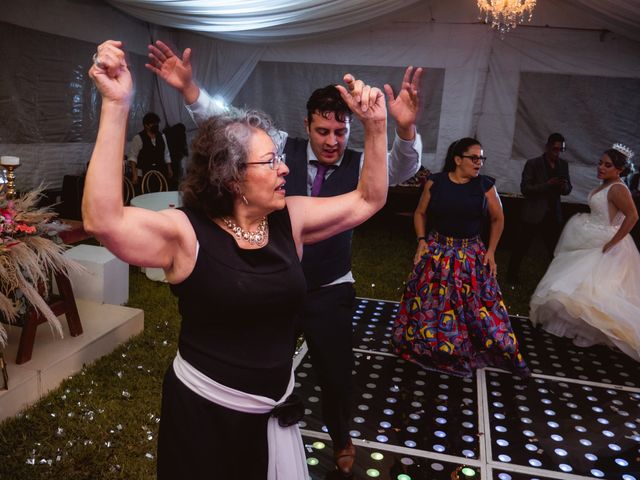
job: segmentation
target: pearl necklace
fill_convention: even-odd
[[[257,228],[254,232],[243,229],[239,226],[229,217],[222,217],[222,220],[228,229],[232,231],[236,238],[243,240],[252,245],[255,245],[259,247],[265,245],[268,239],[268,225],[266,217],[262,218]]]

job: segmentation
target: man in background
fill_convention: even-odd
[[[151,170],[156,170],[162,173],[167,178],[172,178],[173,174],[168,146],[165,136],[161,133],[159,128],[160,120],[159,116],[152,112],[148,112],[143,118],[143,130],[133,137],[127,159],[131,168],[132,183],[137,186],[139,177],[144,175]]]
[[[521,263],[535,237],[542,236],[548,253],[552,257],[562,226],[561,195],[568,195],[572,189],[569,174],[568,163],[559,156],[566,148],[564,137],[558,133],[554,133],[549,136],[542,155],[528,160],[522,172],[521,189],[524,199],[521,214],[521,227],[515,241],[508,267],[507,278],[508,282],[514,285],[518,283],[518,276]]]

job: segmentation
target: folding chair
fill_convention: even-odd
[[[130,204],[131,199],[135,196],[135,192],[133,183],[127,177],[123,177],[123,203],[126,207]]]
[[[161,172],[157,170],[150,170],[144,175],[142,180],[141,189],[143,194],[148,193],[165,191],[169,191],[167,180]]]

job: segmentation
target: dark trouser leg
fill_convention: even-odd
[[[352,320],[355,292],[351,282],[322,288],[308,293],[303,314],[300,320],[311,358],[313,367],[318,377],[322,393],[322,416],[334,444],[334,450],[345,448],[349,439],[349,424],[352,395],[352,371],[354,364],[352,348]]]
[[[551,259],[553,259],[554,255],[554,251],[559,238],[561,229],[556,218],[550,215],[546,215],[540,227],[545,243],[545,245]]]
[[[517,280],[521,262],[528,251],[535,236],[538,232],[538,224],[522,222],[518,233],[516,236],[513,246],[511,256],[509,261],[507,277],[510,282],[515,283]]]

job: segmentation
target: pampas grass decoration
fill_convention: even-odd
[[[20,289],[27,303],[38,311],[45,317],[52,328],[62,337],[62,329],[59,321],[44,299],[48,296],[49,280],[53,272],[59,272],[68,275],[70,271],[81,271],[84,267],[62,255],[67,247],[59,240],[58,233],[66,228],[63,224],[51,223],[57,214],[48,207],[37,207],[38,202],[42,195],[42,185],[38,188],[13,201],[7,200],[0,187],[0,314],[4,322],[15,323],[20,313],[15,304],[15,294]],[[7,340],[6,331],[0,322],[0,346],[4,346]]]

